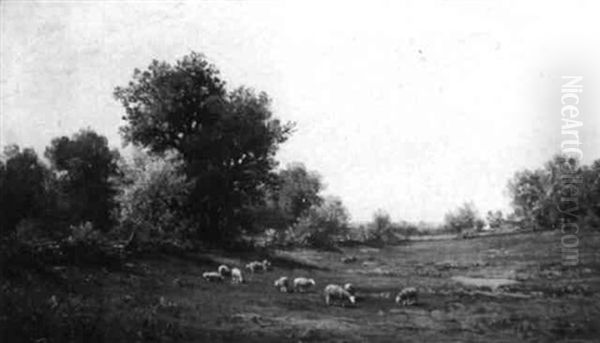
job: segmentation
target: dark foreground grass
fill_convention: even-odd
[[[45,266],[37,269],[16,268],[7,272],[2,284],[2,298],[0,319],[2,342],[107,342],[176,342],[360,342],[369,341],[410,342],[443,341],[504,342],[527,341],[597,341],[600,336],[600,234],[588,234],[581,241],[581,264],[573,267],[562,267],[560,257],[560,235],[552,233],[536,234],[524,234],[470,239],[414,242],[401,246],[377,248],[359,247],[344,248],[341,253],[310,250],[279,251],[273,252],[274,271],[247,276],[248,282],[241,285],[208,283],[201,279],[202,272],[215,269],[221,263],[242,266],[251,259],[265,256],[226,254],[215,252],[174,257],[167,255],[140,257],[118,266],[107,267]],[[353,282],[359,291],[357,306],[325,306],[321,292],[327,283]],[[307,293],[278,293],[272,286],[273,280],[282,275],[313,277],[317,282],[316,291]],[[454,275],[478,279],[506,279],[519,281],[515,284],[492,289],[453,281]],[[419,288],[419,301],[416,306],[402,307],[393,302],[394,294],[405,285]],[[356,262],[342,263],[343,256],[357,256]]]

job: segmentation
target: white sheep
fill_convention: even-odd
[[[284,292],[285,293],[290,291],[291,289],[289,285],[289,281],[288,277],[284,277],[281,277],[274,282],[274,287],[278,289],[280,292]]]
[[[403,305],[404,306],[409,306],[414,304],[417,302],[417,298],[418,294],[417,289],[413,287],[409,287],[401,290],[398,294],[395,299],[395,302]]]
[[[231,271],[230,268],[226,265],[220,265],[218,268],[218,273],[224,277],[229,276],[231,275]]]
[[[244,267],[247,269],[252,273],[257,272],[265,269],[262,263],[257,261],[253,261],[249,263]]]
[[[206,280],[210,282],[220,282],[224,280],[224,278],[220,273],[216,272],[204,272],[202,275],[202,277]]]
[[[343,288],[349,293],[352,295],[355,295],[356,291],[355,287],[350,283],[346,283]]]
[[[352,304],[356,304],[355,296],[351,294],[347,291],[341,286],[333,284],[329,284],[324,288],[325,299],[326,305],[330,306],[333,302],[333,300],[339,300],[343,301],[348,300]]]
[[[315,286],[316,283],[315,283],[314,279],[305,278],[303,277],[299,277],[294,279],[293,284],[294,290],[297,292],[302,292],[306,291]]]
[[[253,261],[249,263],[246,265],[246,269],[250,270],[252,273],[260,271],[266,271],[271,269],[271,264],[268,260],[264,260],[261,262],[257,261]]]
[[[272,265],[271,262],[266,259],[262,261],[263,269],[265,271],[271,270],[272,269]]]
[[[234,267],[231,271],[231,279],[232,283],[244,283],[244,280],[242,272],[239,268]]]

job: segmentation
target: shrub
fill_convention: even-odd
[[[382,243],[385,242],[391,242],[397,240],[394,232],[397,228],[393,223],[388,213],[382,210],[379,210],[374,213],[372,222],[368,224],[367,229],[367,241],[378,242]]]
[[[481,230],[485,223],[480,217],[477,211],[472,203],[465,203],[460,207],[456,211],[447,213],[445,216],[445,225],[447,229],[452,232],[459,233],[465,230]]]
[[[305,216],[301,217],[298,223],[294,228],[294,235],[299,239],[301,243],[317,247],[330,247],[334,245],[335,239],[346,232],[348,227],[349,217],[348,213],[346,209],[339,198],[329,197],[324,200],[323,204],[311,207]]]
[[[501,227],[504,222],[505,222],[502,211],[498,210],[494,212],[493,211],[489,211],[487,212],[486,219],[491,229],[492,228],[497,228]]]

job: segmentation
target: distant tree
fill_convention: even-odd
[[[132,81],[125,87],[117,87],[113,95],[124,105],[127,114],[122,118],[128,122],[121,130],[126,142],[148,148],[151,153],[161,154],[173,150],[181,155],[188,178],[194,182],[188,212],[200,225],[199,238],[209,241],[225,241],[243,230],[252,228],[251,218],[254,208],[264,201],[264,194],[268,184],[274,182],[273,171],[277,163],[274,156],[279,144],[286,140],[292,129],[292,124],[282,124],[272,116],[268,95],[244,88],[228,91],[215,66],[209,64],[202,54],[192,53],[172,65],[165,62],[153,61],[146,71],[135,70]]]
[[[532,227],[543,224],[544,220],[543,209],[548,199],[547,195],[548,191],[548,181],[547,176],[543,170],[539,169],[534,171],[526,170],[520,171],[515,174],[512,180],[509,180],[508,189],[512,199],[512,205],[515,211],[515,215],[521,218]]]
[[[164,158],[153,156],[136,155],[133,163],[127,170],[125,177],[128,181],[123,187],[118,197],[120,205],[119,221],[123,229],[136,232],[138,239],[147,240],[167,238],[184,238],[192,224],[186,220],[182,212],[193,185],[182,172],[182,165],[176,156],[168,156]]]
[[[575,218],[582,216],[584,211],[583,203],[589,188],[583,182],[582,168],[577,160],[560,155],[556,155],[540,169],[518,171],[508,184],[508,189],[516,215],[521,217],[529,226],[536,230],[557,228],[564,217],[564,211],[561,215],[561,210],[569,209],[569,213]],[[571,197],[572,187],[567,184],[575,182],[575,188],[579,190],[577,195]]]
[[[304,243],[314,246],[323,247],[327,247],[333,245],[335,238],[345,234],[348,228],[349,219],[349,215],[347,210],[340,199],[336,197],[326,197],[320,205],[313,205],[295,226],[295,230]]]
[[[503,224],[504,220],[503,214],[501,210],[491,211],[492,210],[488,211],[486,215],[486,219],[488,223],[491,228],[498,228]]]
[[[46,148],[45,155],[50,161],[53,168],[57,173],[58,179],[59,195],[66,220],[74,225],[90,221],[95,228],[108,229],[112,223],[111,214],[116,205],[114,197],[116,193],[114,178],[119,176],[117,164],[119,157],[118,151],[109,149],[106,137],[100,135],[90,129],[85,129],[77,133],[70,138],[65,136],[53,139],[50,146]]]
[[[44,217],[48,199],[46,186],[49,175],[49,171],[42,163],[33,149],[27,148],[22,150],[16,145],[5,146],[3,159],[5,162],[0,161],[0,226],[3,236],[14,231],[18,223],[24,219],[40,219]]]
[[[372,222],[368,225],[369,237],[370,240],[381,242],[389,242],[395,239],[394,231],[395,229],[394,225],[388,213],[381,209],[376,211],[373,215]]]
[[[402,235],[407,236],[411,236],[416,235],[419,233],[420,229],[426,230],[426,228],[427,224],[423,222],[415,223],[417,224],[406,221],[403,220],[395,224],[395,231]]]
[[[453,232],[459,233],[465,230],[480,230],[483,228],[484,224],[473,204],[469,202],[466,202],[455,211],[450,212],[445,215],[445,225],[447,229]]]
[[[588,216],[592,217],[596,222],[600,221],[600,159],[595,161],[589,166],[583,166],[581,174],[582,174],[582,204]]]

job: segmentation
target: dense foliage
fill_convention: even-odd
[[[159,158],[139,153],[134,158],[131,165],[124,168],[125,180],[118,200],[121,205],[119,216],[120,229],[129,232],[135,232],[138,242],[169,238],[184,239],[193,225],[185,219],[183,211],[193,185],[181,171],[182,163],[175,155],[167,158]]]
[[[301,242],[314,246],[321,247],[327,247],[332,246],[336,237],[344,235],[348,227],[349,221],[349,215],[341,200],[336,197],[326,197],[320,205],[313,205],[294,227],[297,236]]]
[[[459,233],[466,230],[481,230],[484,226],[485,223],[472,203],[467,202],[454,211],[452,211],[446,214],[444,219],[446,228],[451,232]]]
[[[119,176],[119,171],[117,167],[117,162],[120,156],[117,150],[110,149],[106,138],[87,128],[77,133],[70,138],[65,136],[53,139],[50,146],[46,148],[45,156],[50,161],[57,178],[57,190],[61,216],[68,224],[77,224],[88,221],[92,223],[97,229],[109,230],[114,222],[111,215],[116,206],[114,196],[116,195],[115,178]]]
[[[151,153],[159,154],[173,150],[182,156],[185,173],[194,184],[188,203],[188,214],[198,225],[197,238],[208,241],[224,242],[244,231],[253,229],[252,220],[252,210],[263,202],[266,189],[273,180],[273,171],[277,164],[274,156],[279,145],[287,139],[292,129],[292,124],[281,124],[279,120],[273,118],[270,108],[270,100],[265,93],[256,93],[247,87],[228,91],[215,66],[208,63],[203,55],[192,53],[173,65],[163,62],[154,61],[145,71],[135,70],[132,81],[125,87],[116,88],[114,95],[123,105],[126,111],[124,119],[128,123],[121,129],[126,142],[148,148]]]
[[[27,148],[22,150],[15,145],[5,147],[2,160],[0,160],[0,229],[3,236],[14,233],[18,224],[24,220],[42,219],[47,215],[50,208],[49,197],[50,192],[48,188],[51,177],[49,170],[40,160],[33,149]]]
[[[546,163],[544,167],[534,170],[523,170],[516,173],[508,184],[508,189],[516,215],[527,226],[535,230],[546,230],[558,228],[563,221],[574,222],[585,220],[598,223],[600,216],[600,160],[593,162],[591,166],[581,165],[578,160],[558,155]]]

